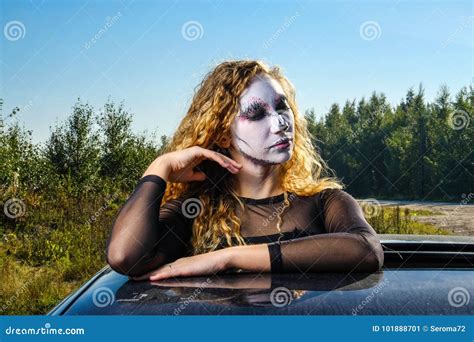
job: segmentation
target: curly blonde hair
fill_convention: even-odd
[[[294,147],[292,157],[284,163],[280,164],[279,174],[281,181],[281,186],[285,192],[291,192],[299,196],[310,196],[328,188],[342,189],[342,185],[335,177],[324,177],[329,169],[316,151],[311,141],[311,135],[307,128],[306,119],[299,114],[296,103],[294,85],[283,75],[279,66],[269,67],[263,61],[246,60],[222,62],[205,76],[194,95],[190,107],[164,151],[166,153],[191,147],[195,145],[215,150],[221,140],[231,135],[230,126],[239,109],[239,98],[255,76],[269,76],[280,83],[288,99],[289,105],[294,114]],[[218,187],[208,182],[172,183],[168,184],[163,200],[164,203],[173,199],[194,197],[199,199],[202,209],[193,222],[192,247],[191,254],[201,254],[217,249],[223,242],[228,246],[246,244],[240,233],[240,220],[236,213],[236,205],[244,206],[235,191],[235,178],[230,175],[223,177]],[[287,196],[285,196],[285,205],[289,205]]]

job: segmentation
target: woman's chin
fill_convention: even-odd
[[[286,151],[281,151],[277,154],[273,156],[272,157],[271,159],[274,164],[282,164],[286,162],[291,159],[292,153],[292,151],[288,150]]]

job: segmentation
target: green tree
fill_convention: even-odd
[[[61,125],[56,126],[52,132],[46,147],[45,154],[57,174],[62,176],[66,186],[70,188],[75,195],[81,196],[92,190],[96,186],[99,174],[99,146],[98,148],[99,135],[94,127],[94,110],[88,103],[83,103],[78,99],[69,118]]]

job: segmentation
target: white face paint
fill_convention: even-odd
[[[257,164],[279,164],[285,162],[290,159],[294,145],[293,141],[294,135],[294,114],[290,108],[284,92],[279,82],[268,76],[257,75],[252,81],[240,97],[240,109],[233,122],[231,127],[232,135],[232,144],[244,157]],[[286,139],[286,142],[276,145],[281,139]]]

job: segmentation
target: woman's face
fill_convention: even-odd
[[[293,141],[294,135],[294,114],[290,108],[284,92],[279,82],[268,76],[257,75],[253,80],[240,97],[240,109],[231,126],[232,136],[232,144],[244,157],[255,163],[264,165],[269,164],[279,164],[285,162],[290,159],[294,145]]]

